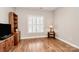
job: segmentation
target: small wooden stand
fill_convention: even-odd
[[[53,31],[49,32],[48,33],[48,38],[55,38],[55,32]]]

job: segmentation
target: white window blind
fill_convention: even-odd
[[[28,32],[31,33],[40,33],[44,32],[44,25],[43,20],[43,16],[29,16],[28,19]]]

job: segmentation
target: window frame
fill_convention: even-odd
[[[44,17],[43,16],[28,16],[28,33],[43,33],[44,32]],[[41,28],[42,28],[40,32],[37,28],[38,28],[38,25]],[[39,19],[39,22],[41,20],[41,23],[38,24],[37,21]],[[34,31],[34,26],[33,25],[35,25],[36,26],[36,30]],[[29,31],[29,26],[31,27],[31,31]],[[29,19],[31,19],[32,22],[31,23],[29,23],[30,22]],[[34,22],[33,22],[35,20],[36,23],[34,24]],[[36,17],[36,20],[33,18]],[[32,25],[30,26],[30,25]],[[31,26],[32,26],[32,27]]]

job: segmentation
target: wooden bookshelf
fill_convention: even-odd
[[[12,12],[10,12],[9,15],[9,22],[11,25],[11,31],[14,36],[14,45],[17,45],[19,43],[20,39],[20,32],[16,30],[18,30],[18,15],[16,13]]]
[[[9,22],[11,25],[11,31],[12,33],[16,32],[16,29],[18,29],[18,15],[13,12],[10,12],[9,15]]]

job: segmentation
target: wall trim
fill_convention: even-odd
[[[34,36],[32,37],[21,37],[21,39],[27,39],[38,38],[43,38],[48,36]]]
[[[79,46],[76,45],[67,41],[62,39],[58,37],[55,37],[58,39],[74,47],[79,49]]]

